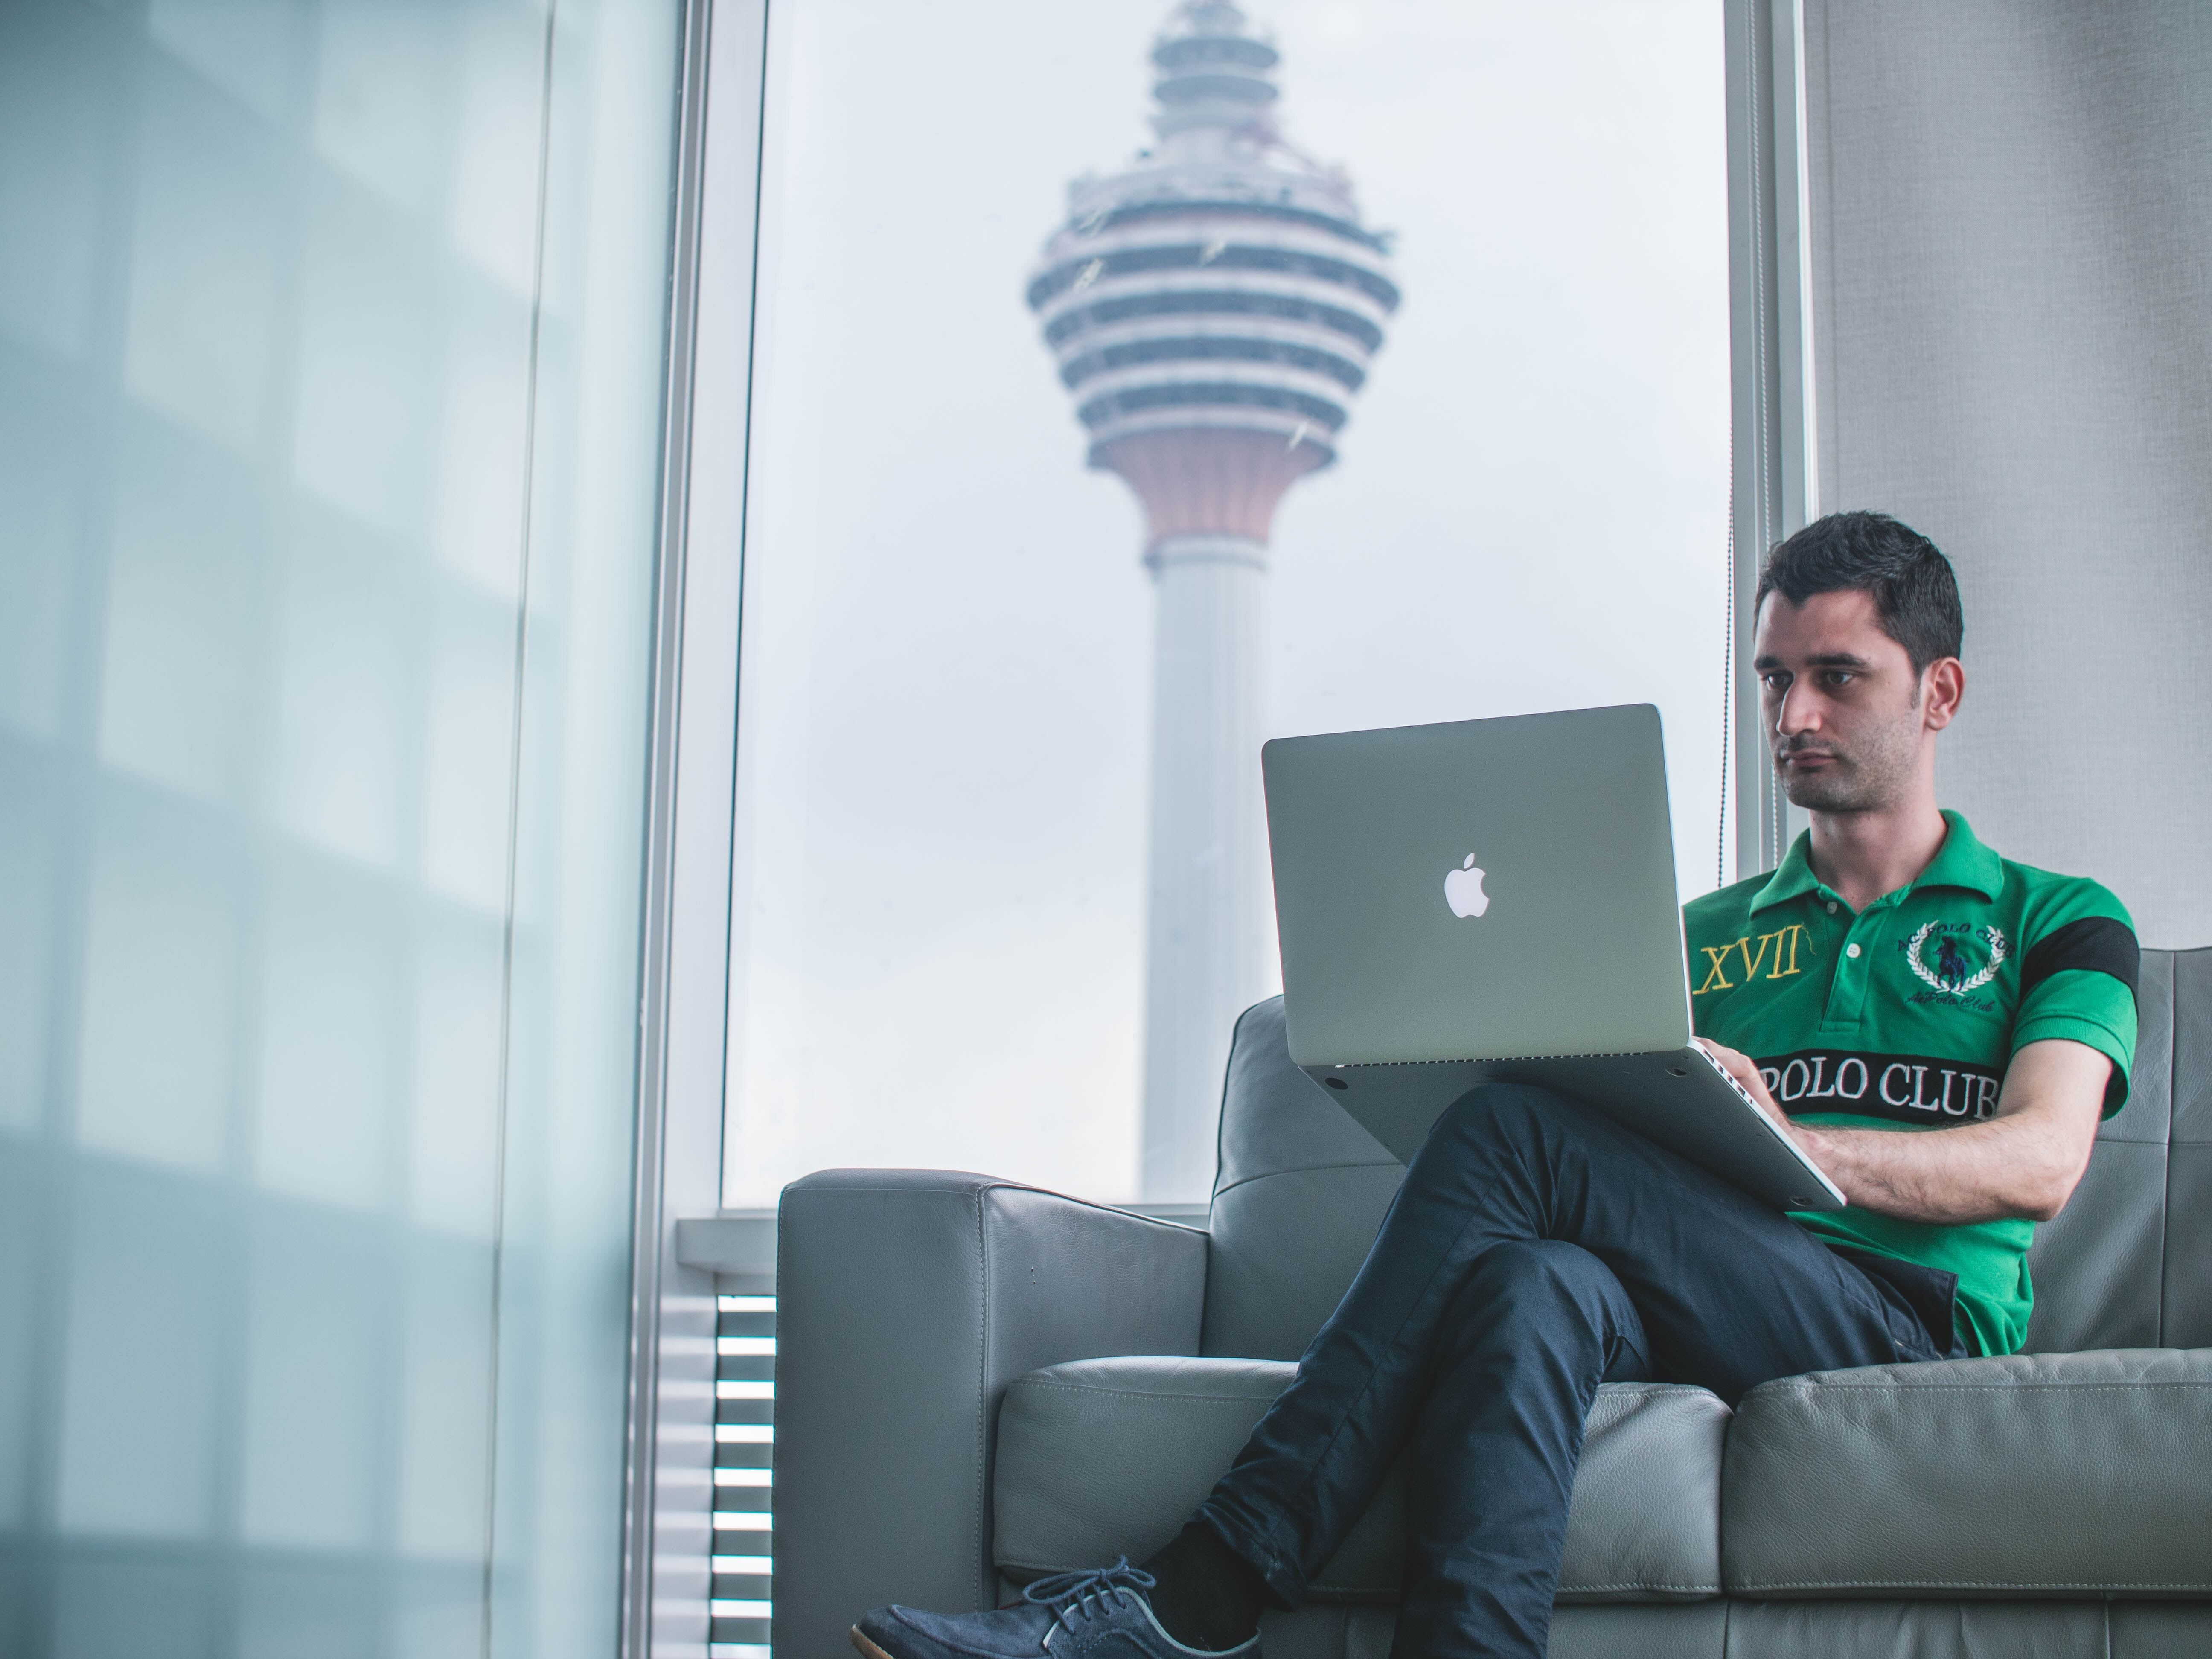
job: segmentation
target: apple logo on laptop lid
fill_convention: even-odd
[[[1486,871],[1474,866],[1474,854],[1469,853],[1461,867],[1449,872],[1443,881],[1446,902],[1456,918],[1480,918],[1487,909],[1490,899],[1482,888]]]

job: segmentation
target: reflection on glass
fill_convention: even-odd
[[[1705,0],[1541,8],[1284,0],[1066,9],[968,0],[951,29],[941,11],[823,0],[773,15],[745,595],[726,1203],[757,1207],[809,1169],[852,1164],[978,1168],[1110,1200],[1200,1199],[1212,1176],[1212,1112],[1233,1012],[1275,986],[1256,746],[1270,735],[1650,700],[1666,715],[1682,890],[1710,887],[1718,805],[1728,461],[1725,163],[1719,12]]]
[[[33,0],[0,8],[0,1651],[27,1656],[471,1655],[607,1653],[615,1632],[642,776],[678,5],[487,0],[239,6],[167,0],[118,9]]]

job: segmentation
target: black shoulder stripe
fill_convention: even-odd
[[[2080,969],[2106,973],[2126,985],[2132,997],[2137,996],[2140,951],[2137,938],[2127,925],[2112,917],[2081,917],[2057,928],[2029,948],[2023,965],[2021,994],[2023,999],[2043,981],[2061,971]]]

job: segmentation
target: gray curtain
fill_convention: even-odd
[[[1805,0],[1806,142],[1819,507],[1884,507],[1930,535],[1956,562],[1965,592],[1969,704],[1945,744],[1942,793],[2008,857],[2101,878],[2131,908],[2146,945],[2189,947],[2212,942],[2212,9],[2197,0]]]

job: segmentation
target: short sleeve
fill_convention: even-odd
[[[2130,921],[2115,897],[2092,882],[2072,883],[2062,902],[2052,907],[2024,953],[2021,998],[2012,1033],[2013,1052],[2033,1042],[2057,1039],[2076,1041],[2105,1054],[2114,1066],[2103,1110],[2106,1117],[2119,1110],[2127,1097],[2137,1034],[2136,987],[2141,952]]]

